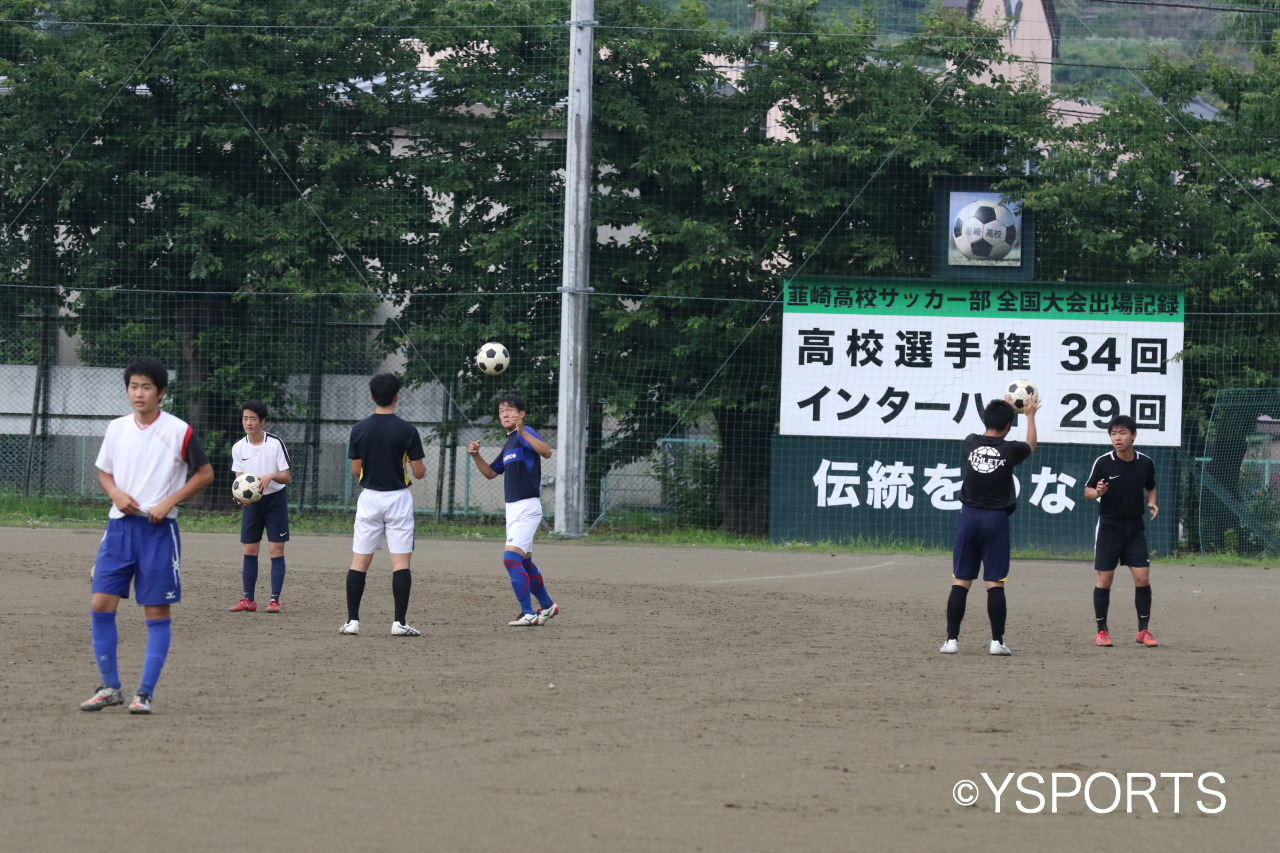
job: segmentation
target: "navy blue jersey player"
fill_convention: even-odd
[[[1036,448],[1037,440],[1035,416],[1040,404],[1038,398],[1031,398],[1025,410],[1027,420],[1026,441],[1007,441],[1014,417],[1013,406],[1002,400],[992,401],[983,411],[984,434],[970,434],[964,441],[963,479],[960,497],[962,505],[958,521],[953,552],[953,580],[947,605],[947,639],[939,651],[952,654],[958,652],[958,635],[964,615],[968,592],[981,567],[987,591],[987,606],[992,632],[989,650],[991,655],[1008,655],[1012,653],[1003,640],[1007,613],[1004,588],[1010,565],[1010,517],[1016,508],[1016,487],[1012,468],[1029,458]]]
[[[488,479],[504,476],[506,511],[506,540],[502,560],[521,610],[520,614],[508,625],[519,627],[543,625],[560,610],[547,591],[542,575],[532,559],[532,541],[543,515],[540,495],[542,459],[551,457],[552,449],[534,430],[525,425],[526,402],[516,395],[504,395],[498,399],[498,419],[508,435],[499,455],[487,462],[480,456],[480,441],[472,441],[469,446],[469,454],[480,473]],[[538,609],[533,606],[533,598],[538,600]]]

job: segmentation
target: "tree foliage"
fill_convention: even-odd
[[[396,250],[415,226],[418,199],[396,176],[391,154],[397,138],[389,107],[412,107],[419,55],[412,45],[377,32],[379,22],[399,20],[399,3],[364,3],[356,11],[339,2],[296,2],[170,7],[131,0],[69,0],[55,5],[5,1],[0,32],[0,71],[8,88],[0,103],[0,139],[7,167],[0,177],[4,266],[68,302],[67,331],[82,334],[85,361],[117,365],[130,355],[158,354],[177,370],[177,406],[217,451],[238,421],[238,405],[247,395],[283,399],[288,376],[361,360],[361,342],[335,336],[326,353],[302,344],[313,323],[369,315],[371,285],[398,272]],[[309,294],[301,315],[245,338],[261,298],[278,293]]]

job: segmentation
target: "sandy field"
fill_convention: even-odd
[[[1156,564],[1152,629],[1162,647],[1148,650],[1133,643],[1132,583],[1122,569],[1113,592],[1111,650],[1093,647],[1092,568],[1079,562],[1016,562],[1008,585],[1010,658],[988,656],[984,593],[972,592],[959,655],[941,656],[949,561],[897,555],[781,554],[540,541],[535,556],[563,613],[543,628],[506,628],[516,609],[495,541],[419,540],[410,616],[423,638],[391,637],[390,571],[384,554],[374,560],[358,637],[341,636],[349,539],[306,536],[291,543],[282,615],[227,613],[240,594],[239,546],[235,534],[184,536],[184,601],[174,609],[174,641],[150,717],[77,710],[99,681],[90,648],[87,575],[102,532],[0,529],[2,671],[9,701],[0,710],[0,829],[5,850],[340,851],[709,851],[1273,850],[1280,823],[1277,606],[1280,570]],[[139,607],[121,604],[121,673],[128,693],[136,689],[146,635]],[[258,596],[267,600],[266,556]]]

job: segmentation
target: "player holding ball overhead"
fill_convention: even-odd
[[[507,625],[518,627],[542,625],[559,613],[559,609],[547,591],[542,574],[531,558],[533,538],[543,516],[540,494],[541,476],[541,460],[552,457],[552,449],[536,432],[524,423],[527,412],[526,402],[517,395],[509,394],[498,398],[498,420],[507,432],[507,438],[499,454],[489,463],[480,456],[480,441],[470,442],[468,451],[479,472],[489,480],[503,474],[506,505],[506,541],[502,559],[522,612]],[[534,609],[533,598],[538,600],[539,607]]]
[[[1007,613],[1004,586],[1010,567],[1010,517],[1016,508],[1017,498],[1013,468],[1028,458],[1037,447],[1036,413],[1040,406],[1039,397],[1027,397],[1023,412],[1027,418],[1026,441],[1007,441],[1014,417],[1014,407],[1004,400],[991,401],[983,412],[984,434],[969,434],[964,442],[963,479],[960,494],[961,505],[953,549],[953,580],[946,609],[947,639],[939,651],[948,655],[958,652],[958,637],[965,610],[968,592],[981,567],[987,593],[987,609],[992,632],[989,654],[1006,656],[1012,653],[1003,640]]]

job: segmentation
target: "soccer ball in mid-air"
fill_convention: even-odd
[[[1023,413],[1030,401],[1039,397],[1039,391],[1030,380],[1018,379],[1008,384],[1005,389],[1004,397],[1005,401],[1012,405],[1016,413]]]
[[[496,342],[487,342],[480,347],[475,357],[475,364],[484,373],[490,375],[498,375],[504,373],[510,364],[510,353],[504,345]]]
[[[991,201],[979,200],[967,205],[959,211],[952,225],[952,239],[955,246],[965,257],[975,260],[999,260],[1005,258],[1018,243],[1019,234],[1016,216],[1005,206]]]
[[[232,484],[232,494],[235,499],[244,504],[250,504],[259,500],[263,496],[260,480],[253,474],[240,474]]]

